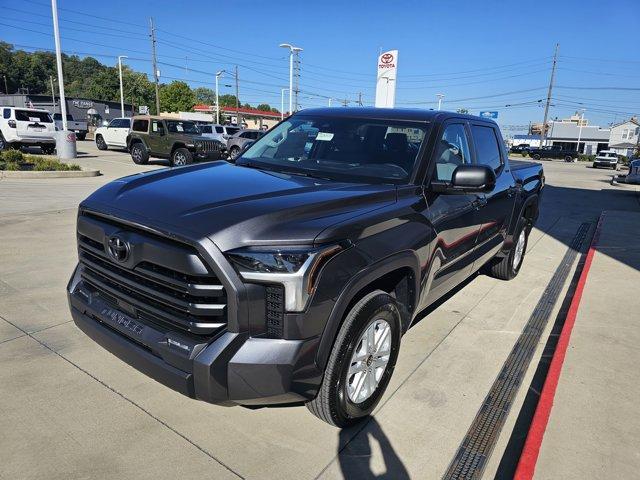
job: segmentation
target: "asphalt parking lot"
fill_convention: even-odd
[[[200,475],[209,478],[440,478],[446,472],[488,392],[582,224],[594,228],[603,209],[640,213],[640,195],[636,187],[608,185],[612,173],[579,163],[544,162],[547,180],[539,222],[531,235],[524,266],[515,281],[503,282],[479,275],[428,314],[405,335],[392,382],[371,421],[348,430],[336,430],[312,417],[304,407],[252,410],[214,406],[185,398],[144,376],[97,346],[74,326],[68,311],[65,287],[76,261],[75,218],[78,202],[101,185],[118,177],[167,165],[160,161],[144,167],[134,165],[126,152],[99,152],[90,141],[78,143],[80,166],[101,169],[103,177],[45,180],[0,180],[0,412],[0,478],[193,478]],[[547,323],[484,472],[484,478],[493,478],[510,460],[503,457],[553,322]],[[562,306],[560,300],[553,305],[549,317],[553,320]],[[560,299],[570,286],[568,281],[561,283]],[[599,432],[604,442],[611,433]],[[575,270],[577,259],[569,266]]]

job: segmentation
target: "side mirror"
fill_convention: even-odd
[[[496,176],[493,169],[485,165],[470,165],[466,164],[457,166],[452,175],[451,183],[443,182],[432,182],[433,191],[445,193],[484,193],[492,191],[495,187],[496,181]]]

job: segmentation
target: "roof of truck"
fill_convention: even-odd
[[[305,116],[310,115],[337,117],[351,117],[393,120],[416,121],[421,122],[442,121],[449,118],[461,118],[470,120],[496,123],[491,120],[471,115],[452,112],[412,108],[385,108],[363,107],[331,107],[327,108],[312,108],[299,111],[295,115]]]

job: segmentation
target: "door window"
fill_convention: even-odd
[[[157,133],[164,133],[164,126],[162,122],[163,121],[159,121],[155,120],[152,123],[152,132]]]
[[[464,124],[450,124],[445,129],[441,138],[438,143],[436,151],[436,169],[434,175],[434,180],[450,182],[454,171],[457,166],[471,163],[469,150],[469,146],[465,129]]]
[[[148,120],[147,120],[138,119],[133,121],[133,125],[132,130],[140,132],[147,132],[148,128]]]
[[[495,134],[495,130],[491,127],[474,125],[471,127],[477,158],[477,164],[486,165],[497,171],[502,166],[502,162],[500,152],[498,141]]]

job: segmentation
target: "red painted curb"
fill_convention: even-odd
[[[533,478],[540,449],[547,426],[566,353],[585,285],[598,242],[605,211],[599,218],[593,238],[586,257],[583,269],[580,276],[561,332],[558,341],[538,403],[529,429],[524,447],[514,476],[515,480],[529,480]]]

